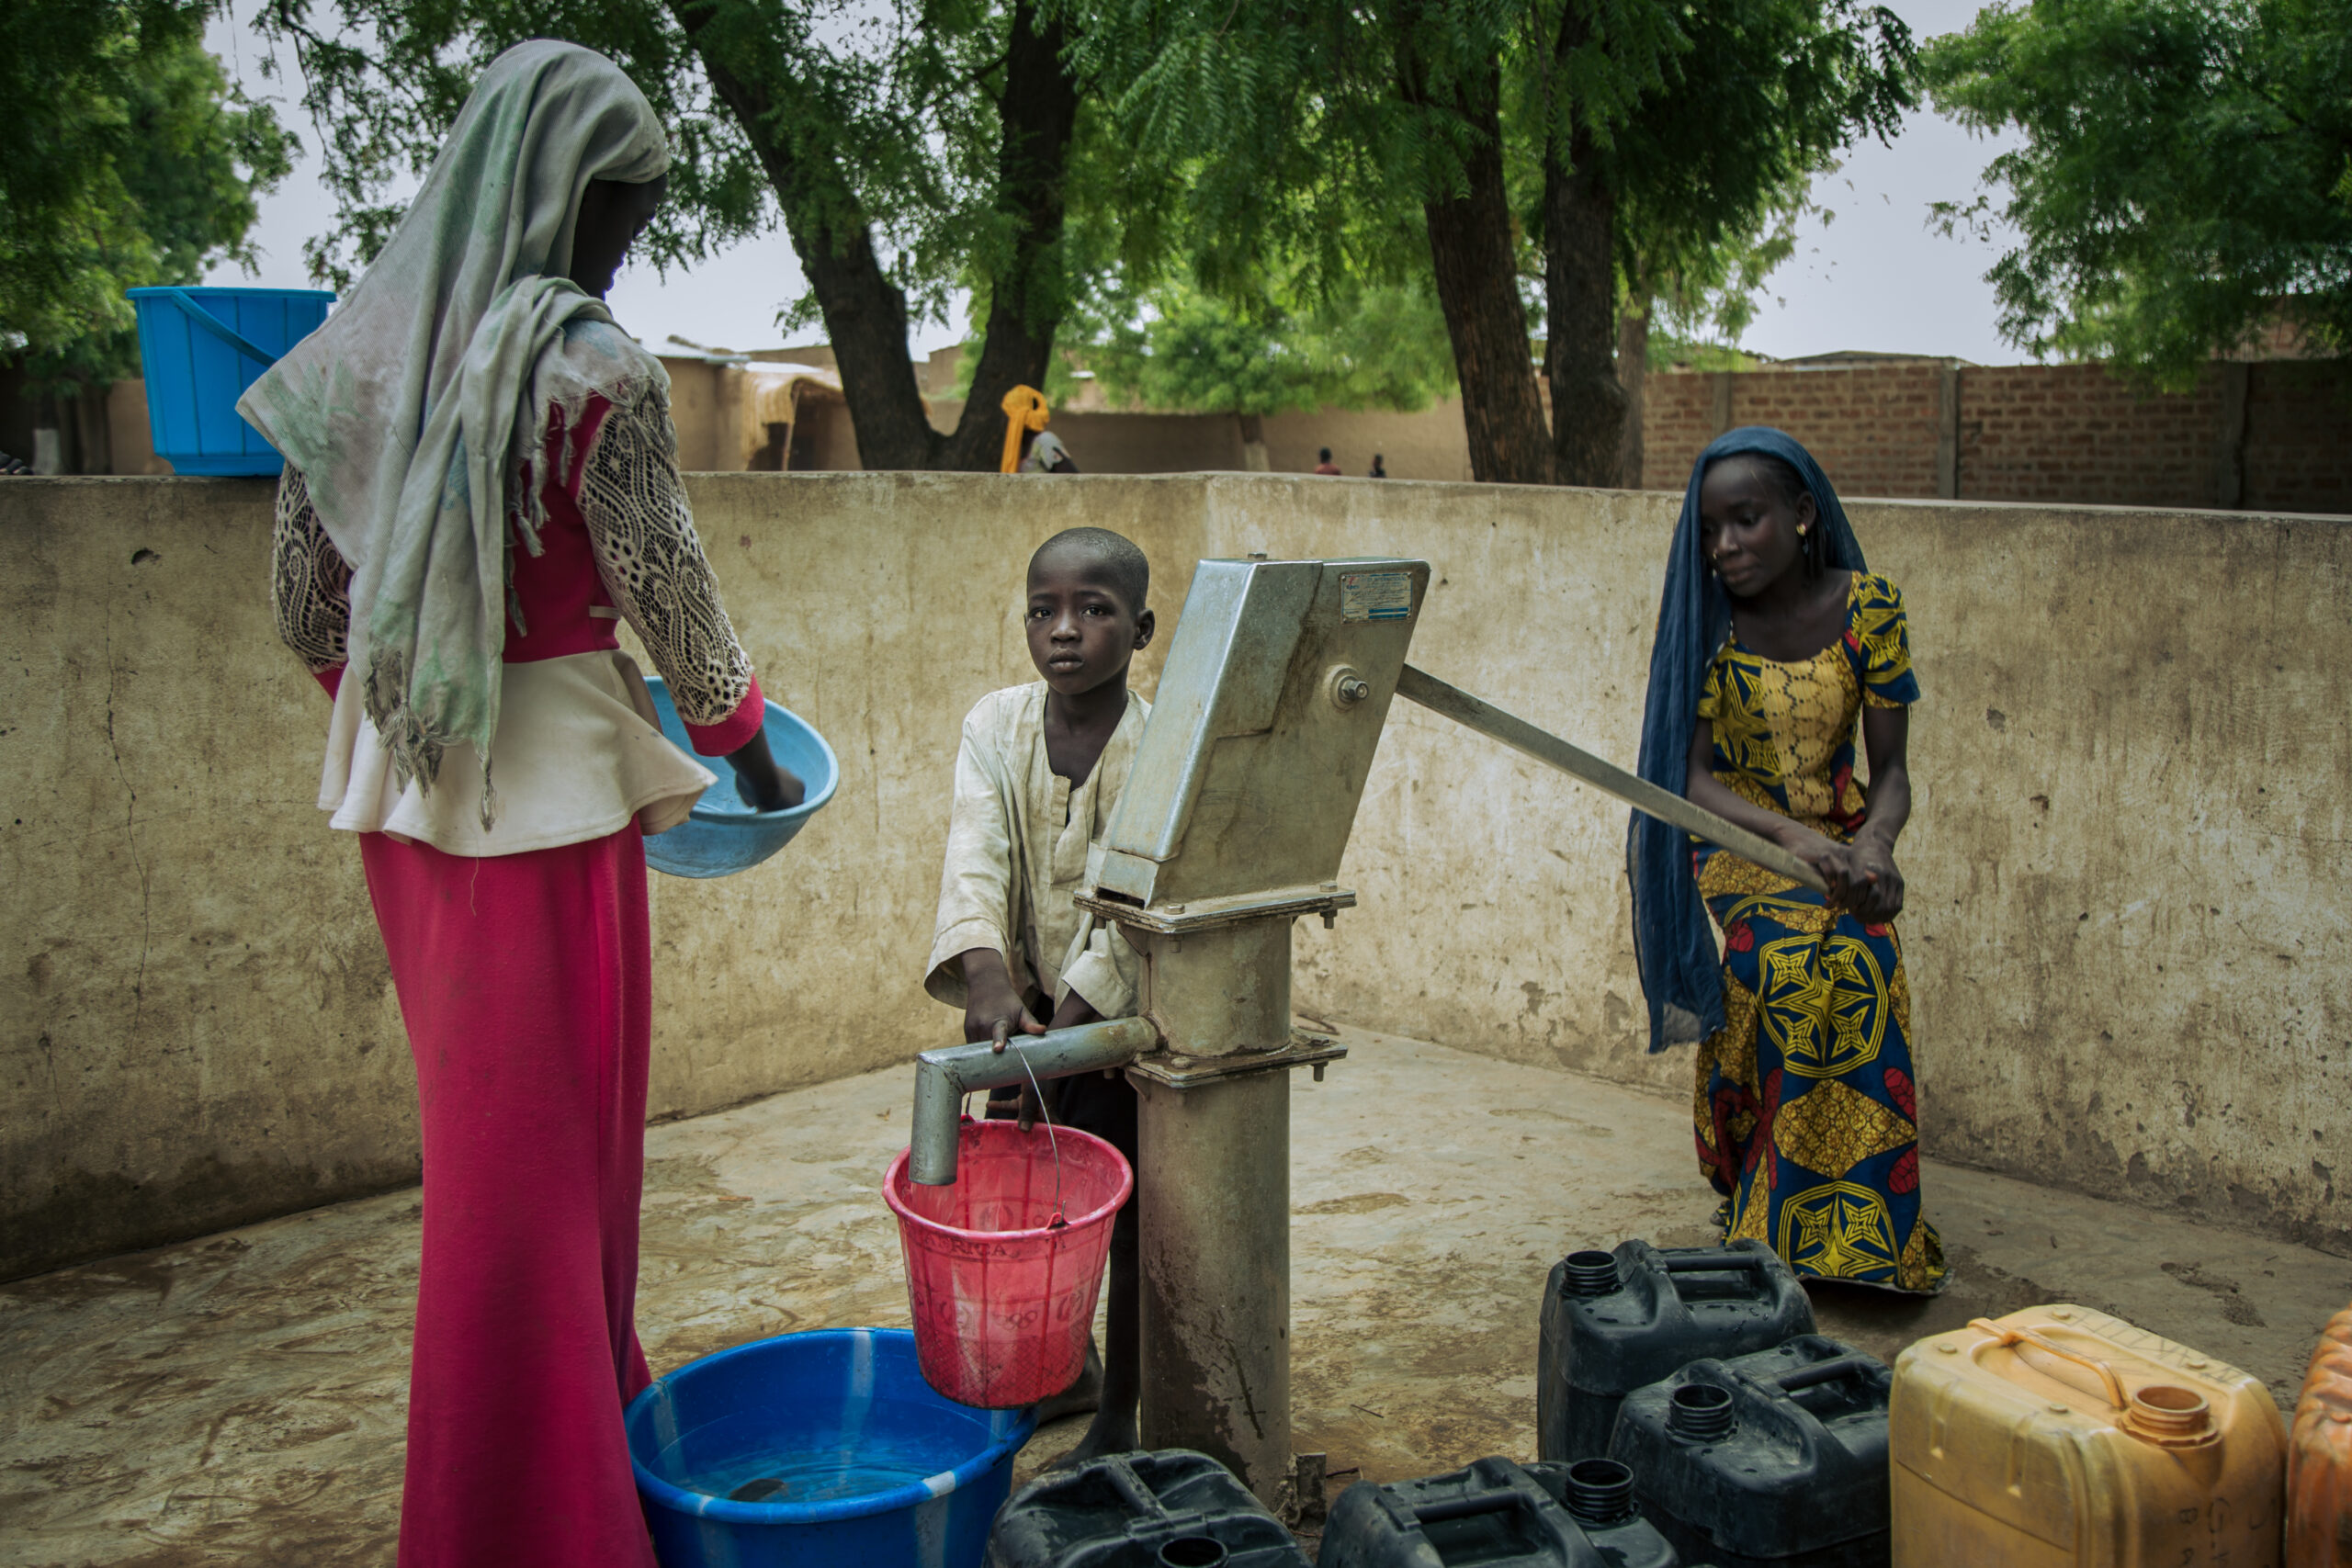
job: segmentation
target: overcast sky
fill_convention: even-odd
[[[2010,363],[2022,357],[1996,334],[1996,307],[1983,276],[1999,253],[1997,245],[1945,238],[1925,226],[1930,202],[1970,197],[1983,166],[2001,149],[1923,109],[1888,148],[1869,141],[1854,149],[1842,168],[1817,180],[1813,197],[1835,220],[1806,220],[1795,255],[1772,276],[1742,346],[1779,358],[1852,348],[1951,355],[1981,363]],[[642,341],[658,344],[673,333],[702,344],[753,349],[781,343],[773,318],[803,287],[790,244],[780,231],[734,247],[686,272],[631,265],[609,296],[617,319]],[[255,238],[262,254],[258,277],[247,278],[235,267],[217,268],[208,282],[307,288],[301,246],[332,222],[333,202],[318,183],[315,155],[306,153],[279,190],[263,201]],[[309,148],[319,141],[283,83],[263,81],[255,68],[264,45],[249,26],[258,0],[235,0],[235,20],[215,20],[209,41],[252,93],[281,97],[280,113]],[[1892,0],[1892,6],[1922,39],[1963,28],[1977,10],[1975,0]],[[917,353],[961,340],[966,327],[960,320],[918,330]]]

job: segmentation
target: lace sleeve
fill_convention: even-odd
[[[277,500],[273,533],[273,604],[277,634],[314,674],[346,662],[351,570],[322,526],[310,500],[305,475],[289,464],[284,470]]]
[[[582,479],[579,502],[605,586],[667,682],[681,718],[691,727],[717,727],[733,716],[753,688],[753,671],[721,604],[718,585],[694,528],[675,461],[675,434],[666,406],[659,395],[649,395],[628,409],[615,406],[598,434]]]

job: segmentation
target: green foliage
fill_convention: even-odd
[[[1720,235],[1713,244],[1678,246],[1662,258],[1643,256],[1631,241],[1625,242],[1620,275],[1628,310],[1645,310],[1684,339],[1710,333],[1736,344],[1755,318],[1758,299],[1770,274],[1794,253],[1797,222],[1809,212],[1834,222],[1835,213],[1812,203],[1805,195],[1809,178],[1800,178],[1777,200],[1764,209],[1747,231]]]
[[[1653,373],[1679,369],[1704,372],[1756,370],[1768,362],[1728,344],[1691,338],[1671,332],[1652,332],[1646,339],[1645,368]]]
[[[1442,313],[1426,284],[1378,285],[1342,298],[1292,310],[1264,302],[1249,309],[1204,292],[1187,280],[1169,280],[1141,297],[1102,285],[1070,315],[1043,392],[1056,408],[1082,392],[1081,370],[1099,381],[1112,406],[1156,411],[1264,415],[1320,407],[1417,411],[1456,389],[1453,358]],[[968,396],[980,344],[967,342],[953,396]]]
[[[0,202],[9,216],[0,233],[0,341],[23,354],[36,385],[47,388],[109,379],[136,367],[136,344],[126,288],[195,282],[219,258],[252,263],[245,237],[256,215],[256,199],[288,173],[294,144],[266,107],[245,102],[201,45],[208,0],[19,0],[11,10],[10,48],[0,55],[0,92],[14,107],[0,122]]]
[[[1807,209],[1810,183],[1860,135],[1892,140],[1905,110],[1917,106],[1917,53],[1907,27],[1889,10],[1840,0],[1807,5],[1781,0],[1727,0],[1685,7],[1683,20],[1693,47],[1670,63],[1667,88],[1644,100],[1602,153],[1617,197],[1617,251],[1625,296],[1635,309],[1655,299],[1668,320],[1684,332],[1713,331],[1735,342],[1751,321],[1764,279],[1793,251],[1795,222]]]
[[[2024,236],[1993,268],[2005,337],[2038,354],[2109,357],[2155,383],[2179,388],[2216,354],[2238,348],[2283,310],[2324,346],[2352,350],[2352,0],[2037,0],[2025,7],[1985,9],[1967,32],[1935,40],[1926,58],[1935,107],[1976,130],[2017,129],[2026,145],[1995,159],[1984,171],[1985,190],[2008,189],[1997,211]],[[1985,225],[1996,199],[1981,192],[1973,203],[1940,207],[1947,228]]]
[[[1111,402],[1169,411],[1266,415],[1326,406],[1416,411],[1454,389],[1453,358],[1442,313],[1428,288],[1411,284],[1386,284],[1289,309],[1272,304],[1246,308],[1179,281],[1154,291],[1146,308],[1105,322],[1100,335],[1076,351],[1100,377]]]
[[[1286,0],[1103,0],[1082,49],[1145,176],[1184,190],[1182,230],[1170,240],[1202,291],[1244,309],[1271,272],[1288,276],[1303,297],[1337,299],[1428,275],[1424,208],[1463,195],[1475,132],[1469,107],[1500,64],[1502,124],[1522,289],[1544,274],[1542,199],[1546,169],[1592,159],[1614,198],[1612,246],[1626,295],[1638,305],[1658,296],[1675,321],[1737,335],[1764,275],[1787,254],[1808,182],[1859,135],[1892,136],[1917,98],[1911,35],[1892,11],[1849,0],[1381,0],[1359,6],[1297,9]]]
[[[502,51],[533,37],[563,38],[612,57],[646,94],[671,133],[675,157],[667,197],[639,251],[659,267],[692,262],[741,239],[789,222],[797,240],[817,232],[869,231],[916,319],[944,320],[958,288],[986,288],[1012,262],[1012,221],[997,206],[1000,141],[997,99],[1011,7],[995,0],[925,0],[882,8],[860,0],[710,0],[701,53],[679,19],[688,5],[650,0],[271,0],[263,29],[297,44],[305,74],[303,105],[326,137],[325,177],[338,202],[337,228],[307,248],[314,275],[341,284],[379,251],[482,68]],[[764,141],[791,149],[797,170],[781,184],[707,69],[702,51],[763,93],[771,106],[756,128]],[[788,333],[820,319],[814,294],[804,294],[783,311],[777,325]],[[840,173],[840,186],[803,177],[815,168]]]

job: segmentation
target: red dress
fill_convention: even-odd
[[[634,821],[591,839],[515,853],[459,854],[380,830],[362,833],[363,861],[417,1068],[424,1156],[423,1243],[399,1559],[403,1568],[653,1568],[622,1430],[622,1408],[650,1380],[633,1325],[650,1022],[650,931],[642,836]],[[512,581],[527,636],[510,622],[507,665],[611,652],[618,614],[640,611],[658,665],[680,650],[659,633],[682,606],[644,602],[702,557],[689,528],[660,571],[630,583],[627,560],[645,555],[644,517],[615,520],[616,497],[677,484],[667,449],[642,430],[598,444],[610,407],[598,400],[568,435],[571,462],[550,462],[541,556],[514,553]],[[333,692],[341,674],[331,606],[336,561],[322,561],[298,475],[289,474],[278,517],[280,626]],[[744,694],[716,723],[688,725],[697,751],[718,756],[748,741],[762,719],[763,699],[726,628]],[[709,683],[672,682],[684,702],[724,703],[738,682]],[[715,591],[706,610],[682,618],[714,625]]]

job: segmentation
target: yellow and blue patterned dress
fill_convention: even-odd
[[[1724,935],[1725,1027],[1700,1047],[1693,1114],[1701,1165],[1724,1197],[1726,1239],[1761,1238],[1802,1274],[1916,1292],[1938,1292],[1947,1279],[1939,1237],[1922,1215],[1908,987],[1894,926],[1841,913],[1832,919],[1822,895],[1708,844],[1695,846],[1699,887]],[[1713,725],[1714,778],[1742,797],[1847,842],[1866,820],[1866,795],[1854,778],[1858,722],[1863,706],[1901,707],[1917,699],[1900,592],[1883,576],[1854,573],[1844,637],[1806,660],[1784,662],[1759,658],[1729,635],[1709,667],[1697,712]]]

